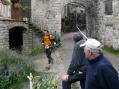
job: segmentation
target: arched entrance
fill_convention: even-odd
[[[76,24],[81,30],[85,30],[86,28],[86,17],[85,8],[83,6],[79,6],[79,4],[75,3],[70,3],[66,5],[65,4],[64,10],[62,14],[62,21],[61,19],[62,23],[62,27],[61,31],[64,32],[71,32],[78,31],[76,28]]]
[[[68,30],[67,29],[71,31],[77,31],[76,25],[78,25],[81,30],[85,30],[87,35],[87,36],[91,37],[95,37],[96,39],[98,32],[99,28],[99,24],[100,18],[99,20],[100,16],[99,18],[100,14],[99,12],[100,10],[99,5],[100,5],[98,0],[72,0],[72,2],[69,2],[64,5],[62,10],[61,21],[62,26],[61,31],[64,32],[64,30]]]
[[[14,27],[10,29],[9,32],[9,49],[18,51],[22,51],[23,41],[23,32],[25,28],[21,27]]]

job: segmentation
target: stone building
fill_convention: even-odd
[[[87,36],[92,37],[94,37],[101,41],[106,45],[111,46],[115,49],[119,49],[119,14],[119,0],[32,0],[31,3],[31,23],[32,21],[34,25],[38,27],[42,30],[46,28],[50,31],[56,31],[60,33],[61,31],[61,20],[63,16],[63,12],[65,8],[68,4],[75,4],[80,7],[84,8],[86,13],[86,23],[87,31],[86,29]]]
[[[95,37],[106,45],[111,46],[116,49],[119,49],[119,35],[118,37],[119,31],[119,1],[117,0],[19,0],[16,2],[17,0],[12,0],[14,4],[12,4],[12,6],[2,4],[1,0],[0,1],[0,28],[1,26],[0,33],[0,47],[11,49],[18,49],[26,51],[31,50],[32,46],[32,33],[30,29],[29,31],[29,25],[27,22],[28,20],[32,21],[30,23],[30,25],[36,26],[37,29],[42,30],[47,29],[52,32],[56,30],[59,34],[61,32],[62,26],[62,18],[64,18],[64,10],[65,12],[67,6],[70,5],[74,5],[80,7],[84,9],[86,14],[86,33],[88,37]],[[22,29],[18,33],[20,33],[18,37],[20,37],[18,39],[21,40],[17,42],[17,38],[10,34],[17,34],[17,31],[15,31],[19,29]],[[14,41],[11,41],[13,38]],[[16,44],[14,44],[14,43],[15,40]]]
[[[32,32],[30,28],[29,30],[29,25],[27,19],[23,19],[28,17],[24,17],[22,10],[20,6],[20,4],[19,5],[18,5],[18,1],[16,6],[15,8],[15,4],[10,4],[10,5],[8,4],[4,5],[4,3],[0,0],[0,49],[2,48],[15,50],[27,52],[30,52],[32,48]],[[19,3],[22,3],[20,1]]]
[[[111,46],[115,49],[119,49],[119,0],[107,0],[103,1],[103,0],[101,1],[102,5],[100,6],[104,7],[102,9],[102,15],[101,19],[102,19],[101,23],[103,23],[99,26],[101,26],[100,31],[99,29],[100,40],[102,40],[102,42],[106,45]]]

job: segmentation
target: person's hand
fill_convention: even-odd
[[[60,78],[63,80],[68,80],[69,75],[64,75]]]
[[[56,45],[56,42],[54,42],[54,45]]]
[[[79,74],[83,74],[83,72],[79,71]]]

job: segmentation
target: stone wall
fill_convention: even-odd
[[[52,32],[55,31],[57,31],[59,34],[61,31],[61,22],[62,14],[64,10],[64,6],[68,4],[69,3],[75,2],[76,3],[84,5],[82,6],[87,6],[86,0],[32,0],[31,3],[32,6],[31,7],[32,12],[31,15],[31,22],[37,26],[42,30],[47,29]]]
[[[116,49],[119,49],[119,35],[118,37],[119,31],[119,1],[117,0],[113,0],[113,15],[105,15],[105,0],[91,0],[94,1],[94,8],[91,8],[92,11],[94,11],[95,16],[89,14],[92,13],[92,14],[94,13],[87,9],[90,6],[88,5],[92,5],[86,0],[32,0],[31,3],[32,7],[31,5],[32,13],[31,17],[31,22],[37,26],[42,30],[47,29],[52,32],[52,31],[56,31],[60,33],[61,31],[61,19],[62,13],[64,9],[64,6],[69,3],[74,2],[85,7],[86,11],[87,34],[89,37],[93,37],[96,38],[106,45],[111,46]],[[85,2],[87,1],[87,3]]]
[[[98,14],[102,16],[98,18],[100,19],[99,22],[100,22],[99,25],[100,27],[99,32],[98,36],[99,34],[99,38],[103,44],[109,46],[109,47],[113,47],[115,49],[119,49],[119,8],[116,7],[119,7],[119,1],[117,0],[113,0],[113,14],[111,15],[106,15],[104,14],[105,10],[105,8],[104,1],[101,1],[100,9],[101,7],[100,12],[100,14]]]
[[[60,14],[61,6],[60,7],[61,3],[59,0],[32,0],[32,22],[42,30],[47,29],[50,31],[55,31],[55,30],[59,32],[60,32],[61,26],[61,12]]]
[[[0,19],[0,50],[1,48],[5,49],[3,48],[8,49],[9,49],[9,30],[13,28],[14,27],[22,27],[26,29],[25,31],[24,29],[23,36],[23,51],[26,52],[31,52],[32,46],[32,32],[29,28],[28,23],[22,22],[23,21],[19,22],[21,21],[8,20]]]

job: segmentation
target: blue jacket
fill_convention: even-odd
[[[90,65],[89,69],[88,70],[86,78],[86,82],[85,89],[119,89],[119,79],[117,71],[116,71],[112,65],[107,59],[108,58],[106,58],[102,55],[97,58],[97,59],[89,61]]]

